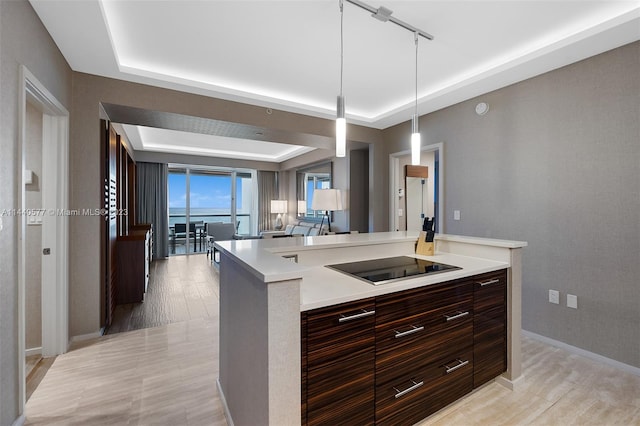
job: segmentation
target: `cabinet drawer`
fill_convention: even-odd
[[[376,386],[376,425],[412,425],[453,402],[472,390],[473,364],[473,355],[470,348],[464,352],[452,357],[443,359],[424,367],[417,369],[411,374],[406,374],[398,378],[393,382]]]
[[[376,325],[376,346],[377,350],[382,350],[388,348],[392,348],[401,346],[408,342],[424,339],[435,334],[458,327],[465,324],[473,322],[473,303],[470,295],[459,302],[426,312],[420,315],[399,319],[385,323]]]
[[[395,346],[388,346],[376,351],[376,384],[379,385],[393,381],[405,375],[409,375],[418,368],[456,356],[471,349],[473,334],[473,326],[472,321],[468,320],[456,327],[435,334],[410,341],[406,341]]]
[[[425,314],[438,312],[446,307],[472,300],[473,294],[473,288],[471,282],[460,282],[456,283],[449,283],[437,284],[426,287],[405,291],[401,293],[391,294],[380,296],[376,299],[376,325],[382,325],[407,318],[414,318]]]
[[[355,302],[314,310],[307,312],[307,362],[309,371],[317,366],[330,364],[337,361],[346,356],[354,356],[371,350],[375,343],[375,306],[374,299],[370,298]]]
[[[307,421],[308,425],[337,424],[342,420],[348,419],[350,424],[373,424],[374,420],[375,388],[374,352],[372,348],[369,352],[345,359],[329,366],[308,370],[307,383]]]
[[[474,310],[480,312],[492,309],[500,306],[504,307],[506,300],[506,289],[507,279],[506,270],[500,271],[481,275],[473,278],[474,292]]]

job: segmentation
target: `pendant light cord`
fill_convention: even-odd
[[[418,32],[414,32],[415,44],[415,114],[417,120],[418,112],[418,52],[419,36]]]
[[[340,16],[341,14],[340,21],[340,96],[343,96],[343,84],[344,52],[344,44],[343,21],[344,14],[343,9],[343,0],[339,0]]]

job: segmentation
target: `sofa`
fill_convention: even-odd
[[[320,223],[311,222],[307,222],[300,220],[296,220],[286,226],[284,230],[280,231],[265,231],[261,232],[262,238],[271,238],[297,236],[314,236],[326,234],[328,228],[327,224],[323,224],[321,229]]]

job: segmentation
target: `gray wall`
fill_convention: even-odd
[[[18,208],[19,197],[20,167],[18,160],[19,65],[24,64],[47,89],[66,107],[70,104],[71,94],[71,70],[27,1],[0,1],[0,147],[0,210]],[[17,295],[18,287],[17,266],[18,228],[19,222],[17,217],[2,217],[4,229],[0,233],[0,309],[0,426],[10,425],[18,416],[18,363],[23,361],[23,356],[18,354],[18,343]]]
[[[73,101],[70,137],[70,176],[70,209],[100,208],[100,177],[99,150],[100,146],[99,119],[100,103],[104,103],[207,119],[212,119],[271,129],[290,143],[293,137],[301,145],[317,146],[318,140],[327,141],[335,135],[334,121],[275,110],[267,113],[265,108],[112,79],[81,73],[73,73]],[[99,239],[94,237],[101,231],[99,217],[73,217],[73,223],[70,227],[70,336],[81,336],[98,332],[100,327],[99,309],[100,251]],[[350,126],[350,140],[382,145],[381,131],[358,126]],[[389,220],[384,216],[373,218],[380,221]],[[136,153],[136,159],[148,158]],[[139,124],[134,122],[119,120],[127,124]],[[124,110],[110,107],[111,110]]]
[[[369,228],[368,217],[369,213],[368,209],[369,201],[369,152],[367,148],[364,150],[353,150],[349,151],[349,190],[348,231],[368,232]]]
[[[523,328],[636,367],[640,367],[640,219],[640,41],[625,46],[422,117],[420,125],[425,145],[444,141],[446,229],[448,233],[529,241],[523,254]],[[405,123],[384,132],[392,152],[408,148],[409,124]],[[492,110],[482,118],[473,112],[478,101],[488,102]],[[548,304],[548,289],[561,291],[561,305]],[[578,295],[578,311],[566,307],[566,293]],[[461,209],[461,221],[453,221],[453,209]]]

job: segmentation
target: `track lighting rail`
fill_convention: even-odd
[[[373,17],[384,22],[389,21],[399,26],[417,34],[429,40],[433,40],[435,38],[432,35],[409,24],[392,16],[391,17],[392,11],[384,7],[375,8],[359,0],[344,0],[367,11],[371,13]]]

